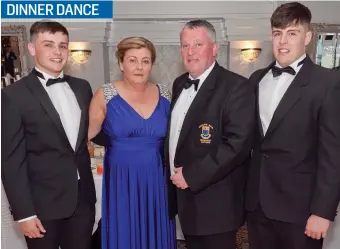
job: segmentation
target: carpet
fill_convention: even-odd
[[[249,248],[248,239],[248,235],[247,228],[244,226],[240,228],[237,233],[236,240],[237,245],[237,249],[247,249]],[[177,249],[186,249],[185,245],[185,241],[182,241],[178,240],[177,243]]]

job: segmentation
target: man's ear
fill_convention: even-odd
[[[313,35],[312,31],[308,31],[306,34],[305,41],[305,46],[306,46],[310,43],[313,36]]]
[[[213,56],[216,57],[218,53],[219,49],[219,45],[217,42],[213,44]]]
[[[35,47],[33,43],[29,42],[28,45],[28,47],[29,53],[33,56],[37,55],[36,54]]]

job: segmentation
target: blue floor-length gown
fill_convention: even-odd
[[[168,213],[165,169],[162,164],[162,158],[164,139],[166,134],[170,102],[169,94],[163,85],[158,85],[160,95],[157,106],[151,116],[145,119],[138,114],[117,92],[113,84],[106,84],[102,86],[107,107],[106,119],[103,124],[103,129],[110,139],[110,145],[106,150],[104,162],[104,173],[102,203],[102,249],[176,249],[175,221],[169,220]]]

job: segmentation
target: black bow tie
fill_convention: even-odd
[[[67,81],[69,77],[66,75],[63,76],[65,77],[59,78],[61,77],[53,79],[51,78],[47,80],[46,85],[47,87],[57,83],[63,83]],[[37,76],[42,79],[45,79],[44,75],[40,72],[35,69],[34,68],[32,72]]]
[[[290,66],[282,68],[278,67],[275,65],[273,65],[271,69],[272,71],[273,76],[274,78],[280,76],[283,72],[288,73],[292,75],[295,75],[296,73],[296,71]],[[297,66],[299,66],[303,64],[305,60],[304,58],[303,60],[299,62]]]
[[[193,80],[192,80],[189,78],[187,78],[184,86],[185,89],[189,89],[193,84],[195,87],[195,91],[197,91],[200,80],[199,79]]]

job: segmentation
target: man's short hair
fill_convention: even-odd
[[[43,21],[38,21],[33,24],[30,29],[30,38],[31,42],[39,33],[44,33],[46,32],[54,34],[57,32],[60,32],[69,37],[69,34],[65,26],[58,22],[49,20],[41,20]]]
[[[302,25],[307,24],[309,28],[311,23],[312,15],[309,9],[304,5],[298,2],[289,2],[291,3],[286,3],[281,5],[276,9],[272,15],[271,20],[271,27],[274,28],[278,28],[283,29],[291,25],[296,25],[300,24]]]
[[[206,29],[207,30],[213,44],[214,43],[216,42],[216,31],[213,25],[209,22],[205,20],[197,19],[198,20],[193,20],[185,24],[183,28],[182,29],[180,36],[182,36],[182,33],[185,28],[192,29],[190,30],[197,28],[202,28],[202,27]]]

